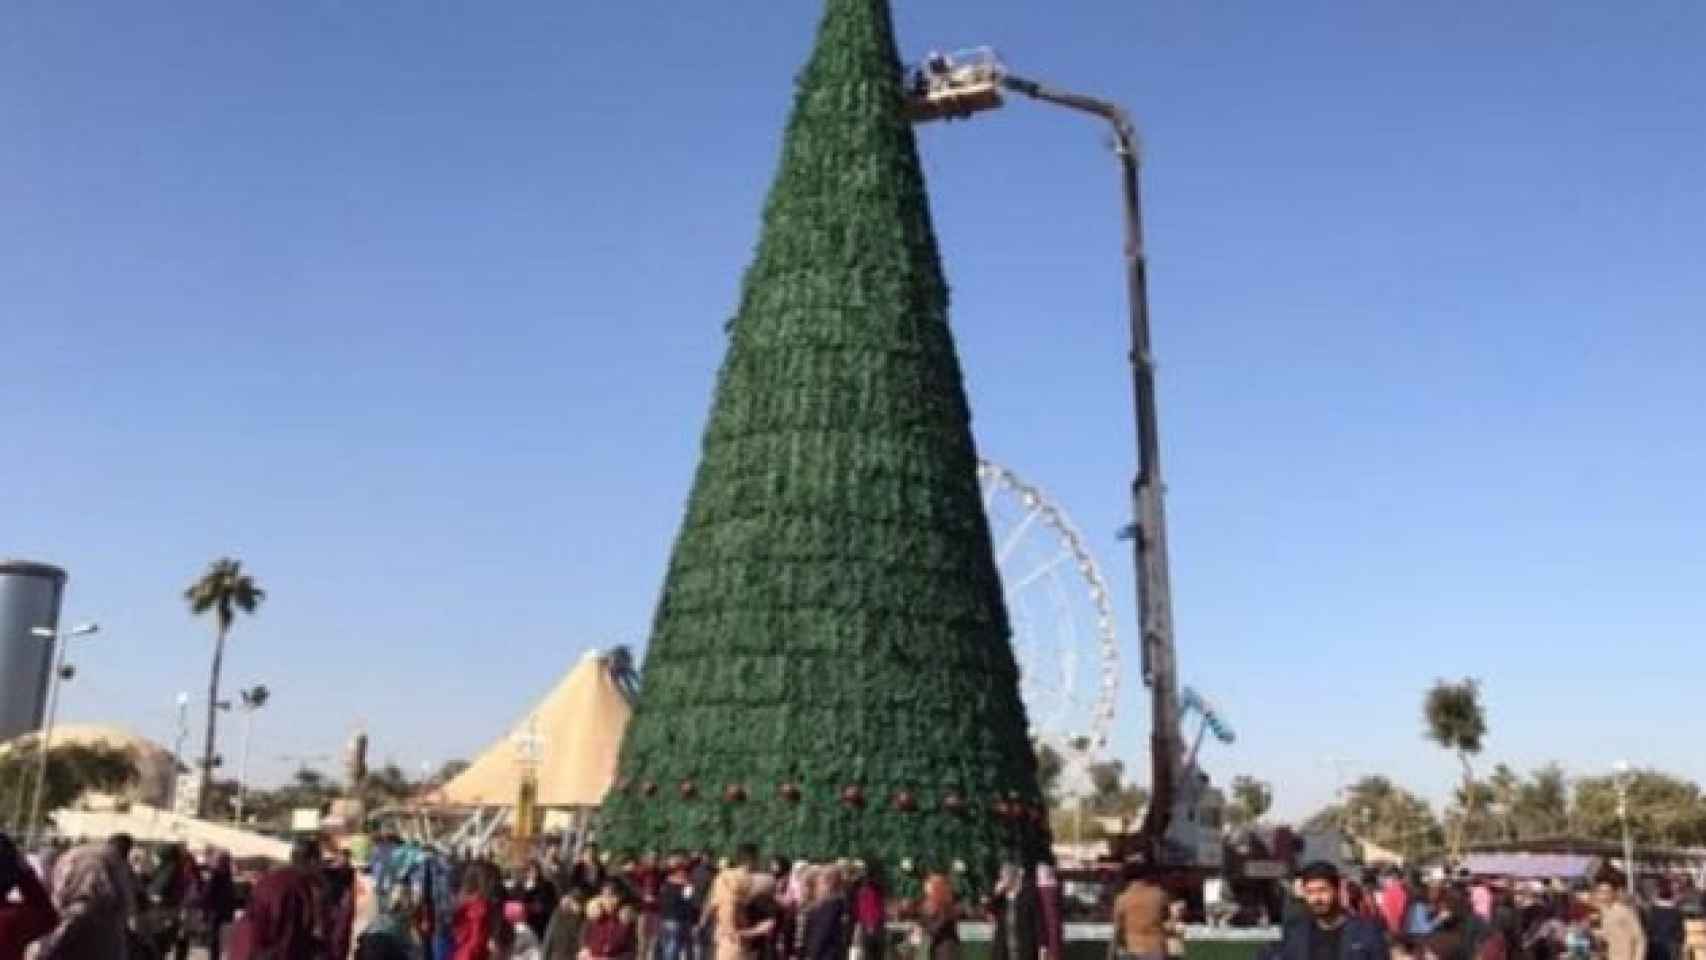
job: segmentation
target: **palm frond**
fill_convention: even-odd
[[[1429,692],[1424,703],[1424,714],[1427,738],[1442,747],[1466,755],[1478,754],[1481,750],[1487,729],[1485,713],[1481,703],[1479,682],[1468,678],[1455,682],[1439,680]]]
[[[227,557],[212,562],[203,576],[185,590],[184,596],[193,614],[198,616],[213,612],[222,630],[229,629],[239,611],[250,614],[254,613],[265,598],[265,591],[258,586],[252,576],[243,573],[241,561]]]

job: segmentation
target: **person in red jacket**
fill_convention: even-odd
[[[585,924],[583,928],[581,957],[585,960],[636,960],[638,942],[637,913],[632,907],[623,904],[619,884],[613,879],[606,879],[599,897],[588,905]]]
[[[483,861],[475,861],[465,867],[460,893],[452,918],[453,960],[492,960],[495,942],[501,942],[507,929],[503,923],[499,897],[500,877],[495,867]]]
[[[29,945],[54,929],[58,923],[58,916],[43,885],[24,861],[8,836],[0,832],[0,960],[22,960]],[[10,897],[15,889],[20,901],[14,904]]]

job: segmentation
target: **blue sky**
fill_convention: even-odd
[[[413,767],[471,753],[517,717],[587,647],[642,641],[691,473],[726,319],[753,244],[795,72],[808,50],[817,4],[367,2],[82,4],[21,0],[0,29],[0,402],[11,467],[0,474],[0,553],[57,561],[72,570],[68,615],[104,623],[65,702],[68,717],[122,722],[169,742],[175,693],[204,687],[210,630],[184,613],[178,592],[215,555],[239,554],[273,593],[262,615],[238,628],[226,676],[275,688],[254,749],[262,776],[280,776],[296,756],[334,753],[357,722],[370,727],[377,756]],[[905,50],[995,43],[1019,72],[1124,101],[1142,124],[1182,674],[1219,702],[1244,739],[1209,766],[1273,778],[1283,813],[1324,802],[1337,779],[1379,769],[1438,796],[1455,771],[1419,734],[1420,693],[1436,675],[1482,677],[1493,716],[1488,758],[1598,772],[1623,756],[1700,777],[1697,665],[1706,615],[1706,458],[1699,429],[1706,298],[1706,87],[1698,75],[1706,8],[1691,2],[1331,3],[897,0]],[[1094,123],[1033,104],[921,134],[981,449],[1046,487],[1088,533],[1114,586],[1128,649],[1133,618],[1127,548],[1115,540],[1132,463],[1114,164]],[[1144,705],[1128,682],[1117,745],[1141,765]]]

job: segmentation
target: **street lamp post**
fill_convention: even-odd
[[[28,843],[33,846],[36,839],[44,796],[52,734],[55,722],[61,677],[65,667],[65,652],[71,639],[93,635],[99,630],[98,624],[92,622],[82,624],[62,633],[47,627],[36,627],[31,630],[32,635],[49,643],[53,648],[53,667],[49,679],[48,706],[42,736],[38,745],[38,764],[32,796],[27,831]]]
[[[1183,754],[1177,684],[1154,363],[1151,341],[1140,185],[1140,156],[1136,130],[1127,112],[1117,104],[1091,96],[1057,90],[1028,79],[1007,74],[991,50],[984,49],[965,65],[933,53],[917,74],[910,109],[915,120],[954,119],[1002,106],[1001,89],[1099,118],[1111,125],[1120,162],[1130,340],[1128,360],[1131,365],[1139,466],[1131,487],[1133,523],[1128,529],[1134,542],[1143,676],[1152,693],[1152,798],[1139,836],[1152,857],[1160,853],[1172,818]]]
[[[1615,784],[1618,800],[1618,815],[1621,827],[1625,861],[1627,889],[1631,904],[1635,901],[1637,890],[1637,881],[1634,854],[1634,841],[1629,820],[1628,794],[1633,782],[1634,774],[1631,765],[1626,762],[1619,762],[1615,768]]]
[[[182,752],[189,733],[188,718],[188,709],[191,698],[187,692],[180,692],[175,699],[176,709],[176,721],[171,778],[168,794],[167,810],[176,813],[181,774]]]

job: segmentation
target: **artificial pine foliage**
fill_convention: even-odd
[[[754,263],[747,274],[703,443],[702,457],[656,613],[639,698],[622,750],[618,783],[604,806],[602,840],[612,850],[708,849],[725,853],[744,841],[795,859],[859,858],[886,865],[896,890],[912,888],[897,868],[905,859],[921,870],[963,864],[965,887],[985,890],[1001,857],[1046,858],[1049,839],[980,488],[967,404],[947,316],[948,299],[913,133],[903,114],[904,87],[887,0],[828,0],[814,53],[801,78]]]

